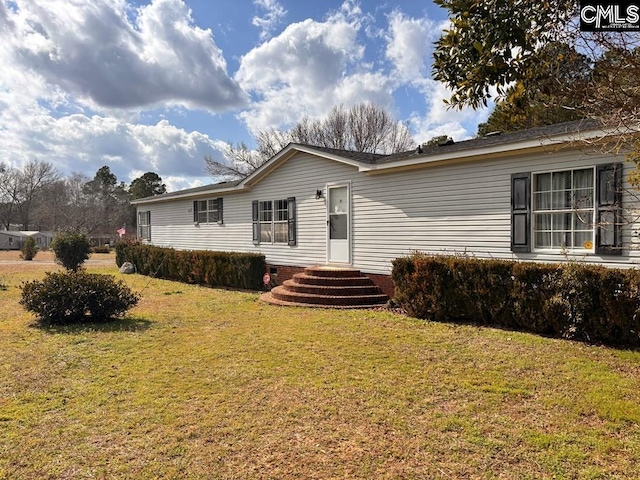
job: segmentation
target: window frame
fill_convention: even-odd
[[[296,213],[295,197],[282,198],[265,200],[252,200],[253,237],[253,243],[256,245],[262,244],[273,245],[287,245],[292,246],[296,245]]]
[[[535,253],[547,253],[556,254],[565,252],[571,254],[592,254],[596,252],[596,238],[597,232],[596,217],[597,213],[596,198],[597,178],[596,165],[583,167],[554,169],[550,170],[532,171],[530,179],[531,185],[530,202],[531,220],[530,225],[531,251]],[[577,189],[574,184],[574,171],[591,170],[591,206],[584,208],[572,207],[553,209],[553,194],[564,191],[570,193],[572,197]],[[548,231],[551,236],[551,246],[537,247],[537,235],[541,230],[536,230],[536,222],[537,216],[547,214],[551,216],[552,227]],[[553,174],[563,173],[571,171],[572,184],[570,190],[563,189],[553,190]],[[557,214],[571,214],[571,225],[569,229],[553,229],[553,217]],[[565,232],[571,235],[571,247],[553,246],[553,235],[559,232]],[[551,197],[551,206],[544,210],[536,208],[536,193],[549,193]],[[591,243],[591,248],[575,247],[574,242],[576,232],[591,232],[590,239],[583,242],[583,247],[586,242]],[[576,229],[574,223],[581,212],[591,215],[590,228]],[[540,175],[550,174],[550,190],[540,192],[537,188],[537,180]]]
[[[147,241],[151,241],[151,210],[139,210],[137,217],[137,234],[138,238],[142,239],[146,239]]]
[[[595,235],[595,243],[594,254],[599,255],[622,255],[624,248],[622,223],[624,196],[624,164],[620,162],[609,162],[583,166],[583,168],[595,167],[595,197],[594,202],[596,215],[594,223]],[[527,172],[511,173],[511,252],[516,253],[533,253],[531,237],[533,231],[532,218],[532,172]],[[550,254],[567,253],[560,250],[538,250]],[[565,171],[569,169],[559,169],[537,172],[541,174],[553,171]],[[613,222],[603,223],[603,218],[610,218]],[[584,255],[590,254],[584,250],[579,250]]]
[[[200,225],[223,224],[223,197],[217,197],[215,198],[208,198],[196,200],[193,201],[193,219],[194,225]],[[201,221],[201,215],[206,215],[206,221]],[[200,204],[203,202],[206,208],[203,210]]]

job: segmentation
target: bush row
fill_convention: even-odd
[[[263,288],[262,277],[266,270],[265,256],[256,254],[206,251],[186,251],[147,245],[136,242],[123,242],[116,243],[116,262],[119,267],[125,262],[129,262],[135,265],[138,273],[181,282],[204,285],[214,287],[227,287],[259,290]]]
[[[595,343],[634,347],[640,346],[640,271],[632,269],[624,270],[572,263],[563,265],[495,260],[482,260],[459,256],[437,256],[421,254],[394,260],[392,276],[396,289],[396,300],[411,316],[439,321],[461,321],[500,326]]]

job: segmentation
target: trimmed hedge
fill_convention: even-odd
[[[142,244],[138,242],[128,242],[124,241],[116,243],[116,263],[119,267],[125,262],[130,262],[136,266],[138,273],[192,284],[198,284],[214,287],[226,287],[259,290],[263,289],[262,277],[266,270],[265,255],[230,252],[198,251],[178,250]]]
[[[396,289],[396,301],[410,316],[438,321],[459,321],[498,326],[594,343],[633,347],[640,347],[640,271],[633,269],[626,270],[571,263],[563,265],[495,260],[482,260],[459,256],[414,255],[394,260],[392,276]]]

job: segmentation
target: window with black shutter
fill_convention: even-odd
[[[296,205],[294,196],[285,199],[252,201],[253,238],[254,244],[266,243],[296,245],[297,241],[296,222]]]
[[[622,255],[622,250],[622,172],[623,168],[621,163],[597,165],[596,196],[596,254]]]
[[[512,175],[511,180],[511,251],[516,252],[531,252],[531,173],[519,173]]]
[[[547,251],[566,252],[566,251],[617,255],[621,254],[622,246],[621,220],[622,210],[622,163],[613,163],[584,168],[534,173],[523,173],[511,175],[511,248],[513,252]]]
[[[214,223],[223,224],[223,198],[216,198],[214,199],[197,200],[193,202],[193,220],[195,224],[201,224]]]
[[[297,241],[296,233],[296,204],[295,197],[290,197],[287,199],[288,217],[288,245],[292,246],[296,245]]]
[[[253,236],[253,243],[257,245],[260,243],[260,233],[259,212],[259,208],[258,201],[254,200],[252,203],[252,214]]]

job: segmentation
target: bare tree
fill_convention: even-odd
[[[59,180],[43,189],[42,196],[46,201],[39,203],[34,213],[39,229],[57,231],[63,228],[78,231],[90,232],[95,231],[102,222],[101,216],[96,214],[99,203],[86,190],[85,186],[91,179],[84,174],[72,173],[69,177]]]
[[[412,149],[415,143],[406,125],[397,121],[382,108],[370,103],[361,103],[348,108],[341,105],[334,107],[324,119],[313,120],[305,115],[292,129],[285,131],[271,129],[259,133],[256,139],[257,148],[253,150],[243,143],[234,146],[229,144],[225,152],[226,162],[217,160],[210,156],[205,157],[206,169],[211,175],[232,178],[242,178],[254,171],[290,143],[297,143],[323,147],[370,153],[390,154]]]
[[[208,173],[215,177],[236,178],[241,178],[245,177],[260,166],[265,161],[259,151],[251,150],[243,141],[235,146],[229,142],[225,148],[224,155],[227,161],[220,161],[210,156],[205,156],[205,167]]]
[[[22,168],[4,167],[0,173],[0,217],[4,228],[9,229],[11,225],[17,222],[21,223],[23,229],[28,229],[32,223],[32,212],[36,207],[39,201],[44,201],[41,194],[45,188],[59,180],[59,174],[52,164],[36,160],[28,161]]]
[[[23,229],[29,229],[31,224],[31,214],[38,201],[41,200],[41,194],[45,188],[56,182],[60,179],[59,173],[51,163],[40,161],[36,159],[28,162],[24,165],[19,174],[20,188],[20,217]]]
[[[19,170],[14,167],[4,167],[0,174],[0,220],[4,229],[9,230],[11,225],[17,217],[18,213],[20,198],[20,191]]]

